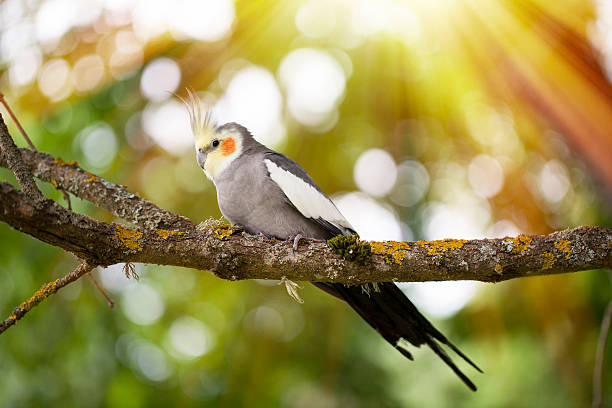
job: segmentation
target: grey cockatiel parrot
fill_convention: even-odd
[[[256,141],[247,129],[235,122],[217,126],[211,122],[209,112],[203,117],[197,100],[193,97],[187,104],[194,134],[197,162],[216,187],[219,207],[224,216],[231,222],[242,226],[247,233],[261,234],[283,240],[301,237],[326,240],[340,234],[355,234],[354,230],[332,202],[320,189],[302,167],[284,155],[271,150]],[[446,345],[479,371],[478,367],[458,349],[423,316],[394,283],[378,283],[378,291],[364,292],[360,286],[347,286],[336,283],[313,282],[317,287],[347,303],[388,342],[412,361],[412,354],[401,345],[401,338],[416,346],[427,344],[461,379],[471,390],[476,390],[475,386],[458,368],[438,343]]]

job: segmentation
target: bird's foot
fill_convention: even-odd
[[[295,254],[295,252],[298,248],[300,240],[306,240],[311,242],[322,243],[326,242],[326,240],[317,239],[313,238],[306,238],[301,235],[302,234],[298,234],[294,236],[290,236],[287,240],[287,241],[292,242],[292,254]]]
[[[294,255],[296,250],[298,249],[299,241],[304,237],[300,234],[298,234],[293,237],[293,238],[292,251],[292,255]],[[292,237],[289,237],[289,242],[292,238]]]

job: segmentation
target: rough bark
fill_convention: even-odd
[[[192,228],[193,224],[185,217],[174,214],[157,206],[153,203],[127,191],[125,187],[111,183],[79,167],[75,161],[65,161],[60,158],[51,156],[45,153],[22,148],[18,148],[21,159],[26,168],[37,178],[43,181],[51,183],[54,187],[71,193],[80,198],[109,211],[118,217],[146,229],[157,228],[171,229],[175,228],[186,229]],[[0,154],[0,166],[9,167],[7,162]]]
[[[0,183],[0,220],[21,231],[50,244],[60,247],[93,265],[109,265],[121,262],[138,262],[181,266],[210,271],[223,279],[282,279],[343,282],[348,284],[387,281],[474,280],[496,282],[518,277],[572,272],[612,266],[612,229],[599,227],[582,227],[546,235],[496,239],[357,243],[347,240],[336,242],[333,250],[327,243],[303,241],[294,254],[290,244],[239,232],[217,221],[209,220],[197,226],[184,217],[176,215],[127,191],[125,187],[116,185],[82,169],[74,162],[67,162],[40,152],[14,148],[19,153],[10,159],[5,152],[0,160],[0,166],[24,169],[38,178],[107,210],[136,226],[100,222],[84,215],[74,213],[47,199],[41,202],[31,198],[27,187],[24,193],[7,183]],[[0,130],[4,139],[11,138],[2,123]]]
[[[199,225],[176,230],[135,228],[125,225],[99,222],[87,216],[71,212],[49,199],[38,209],[19,191],[7,183],[0,183],[0,220],[29,235],[73,253],[91,264],[108,265],[123,262],[138,262],[181,266],[211,271],[221,278],[232,280],[247,279],[282,279],[342,282],[352,284],[385,281],[473,280],[496,282],[518,277],[560,273],[599,268],[609,268],[612,264],[612,229],[597,227],[583,227],[556,232],[548,235],[495,239],[368,243],[361,243],[373,253],[351,261],[341,257],[325,243],[304,241],[293,254],[290,244],[240,232],[217,221],[209,220]]]
[[[20,152],[9,134],[5,122],[0,118],[0,158],[13,173],[22,190],[27,194],[31,200],[37,203],[41,202],[45,199],[36,185],[31,173],[21,158]]]

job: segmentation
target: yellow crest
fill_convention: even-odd
[[[200,99],[195,93],[188,89],[187,90],[187,99],[179,97],[186,107],[189,117],[191,127],[196,144],[196,146],[206,145],[210,138],[216,126],[212,119],[212,112],[209,107],[203,108]]]

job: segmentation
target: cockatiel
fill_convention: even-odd
[[[216,187],[219,207],[222,213],[231,223],[239,225],[249,234],[262,234],[282,240],[294,240],[294,248],[301,237],[322,240],[327,240],[338,235],[356,234],[354,230],[332,202],[320,189],[302,167],[284,155],[269,149],[255,140],[247,128],[235,123],[228,123],[218,127],[212,122],[210,112],[202,113],[198,99],[190,93],[190,100],[186,102],[194,135],[197,162]],[[473,392],[477,388],[459,369],[441,347],[439,343],[446,345],[476,369],[482,371],[426,319],[395,284],[387,282],[378,284],[378,289],[366,293],[361,286],[346,286],[340,283],[312,282],[315,286],[344,301],[351,307],[388,342],[406,357],[412,360],[412,355],[401,343],[402,339],[418,347],[423,344],[427,344],[461,379]]]

